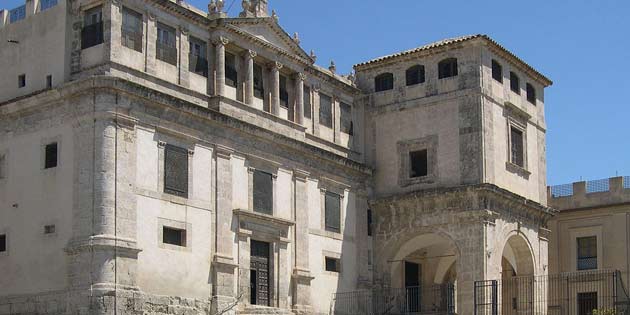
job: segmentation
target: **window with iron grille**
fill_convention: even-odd
[[[256,169],[253,174],[253,211],[266,214],[273,215],[273,175]]]
[[[423,83],[425,82],[425,69],[423,65],[415,65],[406,70],[406,84],[407,86],[411,86]]]
[[[342,102],[341,104],[340,102],[340,123],[341,131],[350,135],[353,135],[352,109],[350,105]]]
[[[121,39],[122,45],[129,48],[142,53],[143,25],[143,19],[142,14],[127,8],[123,6],[122,14]]]
[[[597,236],[590,236],[588,237],[583,237],[577,238],[577,270],[588,270],[597,269]]]
[[[280,105],[284,107],[288,107],[289,101],[289,96],[287,88],[287,80],[286,76],[280,74],[279,78],[280,98]]]
[[[238,84],[238,72],[236,66],[236,56],[230,53],[226,52],[225,55],[225,81],[227,86],[230,86],[236,88]]]
[[[511,163],[512,163],[521,167],[524,167],[524,146],[523,131],[519,129],[514,127],[510,127],[510,133]]]
[[[89,10],[84,13],[84,23],[81,34],[82,39],[81,44],[82,49],[84,49],[98,45],[103,43],[104,39],[103,34],[102,7],[98,6]]]
[[[199,39],[195,38],[191,36],[189,39],[189,71],[203,76],[208,78],[208,62],[206,58],[207,54],[207,47],[206,43]]]
[[[393,89],[394,81],[394,77],[392,73],[384,73],[375,77],[374,81],[375,87],[375,92],[379,92]]]
[[[59,0],[40,0],[40,11],[44,11],[53,7],[57,5],[58,1]]]
[[[527,83],[526,86],[526,92],[527,100],[531,103],[535,105],[536,105],[536,91],[532,84]]]
[[[324,94],[320,94],[320,103],[319,116],[320,124],[327,127],[332,128],[333,124],[332,111],[332,99],[331,97]]]
[[[257,64],[254,64],[253,70],[254,86],[254,95],[256,98],[263,99],[264,97],[263,73],[263,70],[261,66]]]
[[[341,196],[337,194],[329,192],[325,192],[325,229],[328,231],[335,232],[339,233],[341,225],[341,212],[340,214],[341,206]]]
[[[51,143],[46,145],[45,147],[45,151],[44,168],[46,169],[53,168],[57,167],[58,161],[58,145],[55,141],[55,143]]]
[[[336,272],[336,273],[340,272],[340,260],[336,258],[329,257],[325,257],[325,270],[329,272]]]
[[[409,177],[412,178],[422,177],[428,175],[428,150],[420,150],[418,151],[413,151],[409,153],[410,169],[409,167],[410,172]]]
[[[158,31],[156,43],[156,57],[157,59],[173,65],[177,65],[178,55],[176,44],[176,36],[175,29],[161,23],[157,23],[157,31]]]
[[[497,81],[502,83],[503,82],[503,78],[502,67],[500,63],[495,60],[492,60],[492,75],[493,79]]]
[[[186,230],[163,226],[163,243],[182,247],[186,247]]]
[[[311,102],[311,88],[305,85],[303,89],[303,99],[304,113],[304,117],[308,119],[311,119],[312,115],[311,114],[312,109]]]
[[[188,150],[183,148],[178,147],[171,145],[166,145],[164,155],[164,192],[170,194],[186,198],[188,197]]]
[[[598,296],[597,292],[586,292],[584,293],[578,293],[577,302],[578,306],[578,310],[577,315],[593,315],[594,310],[598,309]]]
[[[438,78],[441,79],[446,78],[453,77],[458,75],[458,62],[456,58],[448,58],[439,62],[438,67]]]
[[[26,75],[24,74],[18,76],[18,88],[22,88],[26,86]]]
[[[6,252],[7,250],[7,238],[6,234],[0,234],[0,252]]]
[[[518,76],[513,72],[510,72],[510,87],[511,91],[515,93],[520,95],[520,80]]]
[[[21,6],[13,9],[9,11],[9,23],[14,23],[21,20],[25,19],[26,15],[26,7],[27,6],[23,5]]]

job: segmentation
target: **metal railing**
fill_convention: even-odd
[[[25,19],[26,15],[26,5],[22,5],[9,11],[9,23],[14,23],[21,20]]]
[[[573,194],[573,184],[563,184],[561,185],[551,186],[551,193],[552,197],[556,198],[561,197],[572,196]]]
[[[163,43],[158,42],[156,45],[156,58],[163,61],[173,65],[177,65],[177,61],[178,57],[177,48]]]
[[[598,180],[586,181],[586,192],[588,193],[605,192],[610,190],[610,180],[608,179],[602,179]]]
[[[455,314],[455,284],[444,284],[432,286],[399,288],[386,288],[334,294],[331,306],[331,314],[338,315],[391,315],[414,314],[442,314],[446,315],[451,314]]]
[[[81,33],[81,48],[84,49],[101,44],[102,44],[104,40],[103,35],[103,21],[97,23],[89,25],[83,27]]]
[[[53,7],[57,5],[58,1],[56,0],[40,0],[40,11],[44,11]]]
[[[543,276],[530,276],[506,278],[501,280],[475,281],[474,293],[475,315],[520,315],[535,314],[580,315],[592,314],[593,310],[615,310],[617,315],[628,314],[628,298],[623,285],[620,272],[616,271],[587,271]]]
[[[624,176],[623,179],[623,188],[626,189],[630,189],[630,176]]]

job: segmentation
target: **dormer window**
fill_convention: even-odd
[[[392,90],[393,88],[394,82],[394,78],[392,73],[384,73],[375,77],[374,81],[375,83],[375,92],[379,92],[383,91]]]
[[[406,84],[407,86],[411,86],[423,83],[425,82],[425,69],[423,65],[415,65],[406,70]]]
[[[492,78],[497,81],[502,83],[503,82],[503,78],[502,67],[500,63],[495,60],[492,60]]]
[[[533,104],[536,105],[536,91],[532,84],[527,83],[526,86],[526,96],[528,101]]]
[[[519,78],[514,72],[510,72],[510,85],[511,91],[515,93],[520,95],[520,82]]]
[[[438,65],[438,78],[441,79],[457,76],[458,74],[458,63],[456,58],[449,58],[442,60]]]
[[[226,52],[225,55],[225,84],[232,87],[236,88],[238,83],[238,72],[236,66],[236,56],[230,53]]]
[[[103,32],[102,9],[101,5],[100,7],[93,8],[89,10],[84,13],[84,23],[81,34],[82,38],[81,44],[81,48],[84,49],[98,45],[104,43]]]

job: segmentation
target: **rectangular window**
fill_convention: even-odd
[[[536,105],[536,91],[532,84],[527,83],[526,86],[526,96],[529,103]]]
[[[236,66],[236,56],[230,53],[226,52],[225,55],[225,81],[227,86],[230,86],[236,88],[238,84],[238,72]]]
[[[263,99],[264,97],[263,73],[263,70],[261,66],[257,64],[254,64],[253,70],[254,84],[254,95],[256,98]]]
[[[199,39],[195,38],[191,36],[189,39],[189,71],[200,75],[208,78],[208,62],[206,58],[207,54],[207,47],[206,43]]]
[[[166,144],[164,158],[164,192],[170,194],[186,198],[188,197],[188,150],[178,147]]]
[[[422,177],[428,175],[428,150],[422,150],[418,151],[414,151],[409,153],[410,165],[410,175],[409,173],[410,178]]]
[[[7,239],[6,234],[0,234],[0,252],[6,252],[7,250]]]
[[[523,131],[520,130],[514,127],[510,127],[510,135],[511,145],[510,143],[511,151],[511,161],[512,163],[521,167],[524,167],[524,146]]]
[[[56,0],[40,0],[40,11],[44,11],[53,7],[56,6],[58,1]]]
[[[583,237],[577,238],[577,270],[592,270],[598,268],[597,259],[597,236],[590,236],[588,237]]]
[[[104,43],[103,32],[102,8],[100,6],[89,10],[84,13],[84,23],[81,34],[82,39],[81,44],[82,49],[84,49],[98,45]]]
[[[368,236],[372,236],[372,211],[373,210],[369,209],[367,211],[367,232]]]
[[[58,144],[56,143],[50,143],[52,144],[47,144],[45,147],[45,163],[44,168],[46,169],[53,168],[57,167],[58,163]]]
[[[519,78],[514,72],[510,72],[510,87],[511,91],[515,93],[520,95],[520,82]]]
[[[47,89],[51,89],[52,87],[53,80],[52,79],[52,75],[47,75],[46,78],[46,87]]]
[[[0,155],[0,179],[6,178],[7,176],[6,169],[7,171],[7,164],[6,166],[7,160],[6,155]]]
[[[340,103],[340,115],[341,123],[340,128],[341,126],[341,131],[350,135],[353,135],[353,127],[352,114],[352,110],[351,106],[345,103]]]
[[[22,6],[16,8],[9,11],[9,23],[14,23],[21,20],[25,19],[26,15],[26,5],[22,5]]]
[[[288,107],[289,100],[289,96],[287,88],[287,79],[284,75],[280,75],[279,88],[280,86],[280,105],[284,107]]]
[[[502,66],[496,60],[492,60],[492,75],[493,79],[499,82],[503,82]]]
[[[45,225],[44,228],[44,234],[54,234],[56,231],[56,226],[54,225]]]
[[[311,110],[312,112],[311,105],[311,91],[310,87],[306,86],[304,86],[303,100],[304,106],[304,117],[308,119],[311,119]]]
[[[163,243],[182,247],[186,247],[186,231],[182,229],[178,229],[170,227],[163,226]]]
[[[594,311],[598,308],[598,297],[597,292],[588,292],[584,293],[578,293],[578,315],[593,315]]]
[[[325,270],[329,272],[334,272],[339,273],[340,271],[340,260],[336,258],[329,257],[325,257]]]
[[[253,211],[266,214],[273,215],[273,178],[272,174],[256,170],[253,174]]]
[[[333,127],[332,108],[332,99],[331,97],[324,94],[320,94],[320,103],[319,116],[320,124],[327,127],[331,128]]]
[[[341,206],[341,199],[340,195],[328,192],[325,192],[325,229],[328,231],[335,232],[339,233],[341,225],[341,212],[340,214]]]
[[[156,57],[157,59],[173,65],[177,65],[178,55],[176,45],[176,40],[175,29],[169,26],[165,25],[161,23],[157,23],[157,32],[158,30],[156,45]]]
[[[22,88],[26,86],[26,75],[24,74],[22,74],[18,76],[18,88]]]
[[[438,65],[438,78],[441,79],[457,76],[458,74],[458,62],[456,58],[447,58],[449,59],[442,60]]]
[[[142,14],[136,12],[128,8],[124,7],[122,11],[122,19],[121,37],[122,45],[129,48],[137,51],[142,53],[143,26],[143,19]]]

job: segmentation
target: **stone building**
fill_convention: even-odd
[[[487,36],[479,35],[451,39],[355,65],[355,75],[345,76],[315,64],[316,56],[301,49],[298,35],[288,35],[279,25],[276,13],[269,14],[266,0],[242,1],[243,10],[237,18],[225,15],[223,1],[210,1],[207,13],[180,1],[156,0],[27,0],[24,6],[0,14],[0,184],[0,314],[164,314],[273,313],[326,314],[335,308],[332,294],[376,287],[419,287],[450,284],[459,314],[472,314],[473,280],[496,279],[506,275],[547,274],[548,221],[554,212],[547,207],[545,145],[544,89],[552,82]]]

